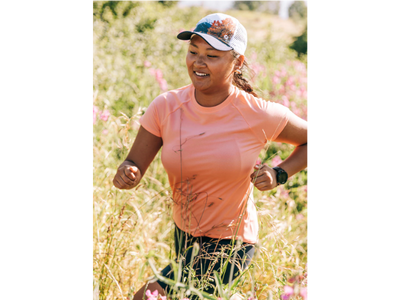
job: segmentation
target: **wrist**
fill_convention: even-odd
[[[280,167],[276,166],[278,167],[274,167],[273,169],[276,173],[276,179],[277,185],[284,184],[286,183],[288,179],[288,175],[286,171]]]
[[[129,160],[125,160],[121,165],[122,166],[133,166],[137,167],[137,166],[133,161]]]

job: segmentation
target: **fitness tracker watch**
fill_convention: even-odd
[[[276,177],[278,185],[280,184],[284,184],[286,183],[288,178],[288,173],[287,175],[286,171],[279,167],[275,167],[273,168],[277,173]]]

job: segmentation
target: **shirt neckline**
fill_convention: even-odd
[[[207,112],[213,112],[218,111],[224,108],[229,105],[234,97],[232,97],[236,94],[237,88],[238,87],[234,86],[233,87],[232,91],[225,100],[221,103],[215,106],[209,107],[202,106],[196,101],[195,96],[195,88],[193,84],[191,84],[191,90],[190,95],[191,99],[190,99],[196,109],[200,111]]]

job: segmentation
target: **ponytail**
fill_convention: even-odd
[[[256,97],[259,97],[250,84],[248,80],[244,77],[243,76],[243,72],[251,73],[250,74],[251,78],[255,77],[254,76],[254,72],[249,66],[246,60],[244,60],[243,64],[240,70],[240,73],[234,73],[233,80],[233,84],[242,90]],[[240,55],[240,54],[233,50],[232,52],[233,56],[236,60]]]

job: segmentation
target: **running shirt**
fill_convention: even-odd
[[[253,198],[253,186],[250,177],[259,154],[268,141],[273,141],[282,131],[288,120],[288,108],[282,105],[255,97],[236,87],[224,102],[214,107],[204,107],[198,104],[194,96],[194,85],[190,85],[163,93],[154,99],[140,120],[141,124],[147,131],[163,139],[161,159],[168,176],[173,195],[173,219],[178,227],[194,236],[203,236],[226,239],[241,236],[244,242],[256,243],[258,239],[258,220]]]

